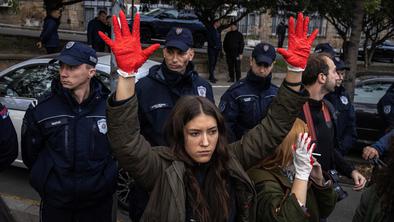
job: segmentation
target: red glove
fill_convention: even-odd
[[[299,12],[297,19],[296,30],[294,30],[294,18],[290,17],[288,24],[288,51],[283,48],[278,48],[277,50],[284,58],[288,64],[288,68],[290,71],[301,72],[305,69],[310,52],[312,44],[314,40],[318,33],[318,29],[315,29],[308,39],[307,34],[309,21],[309,17],[303,18],[303,14]]]
[[[126,18],[122,10],[119,14],[120,22],[122,27],[120,29],[116,15],[112,17],[113,24],[115,37],[115,41],[112,40],[99,30],[99,35],[112,50],[115,56],[117,64],[119,69],[130,74],[132,73],[136,73],[138,70],[145,62],[152,53],[161,46],[157,44],[152,45],[144,50],[142,50],[140,40],[140,17],[139,13],[136,14],[133,25],[133,30],[131,35]]]

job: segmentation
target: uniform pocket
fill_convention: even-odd
[[[258,108],[258,98],[255,96],[250,96],[246,97],[242,97],[238,98],[238,99],[240,106],[240,113],[239,118],[238,120],[243,123],[243,126],[250,129],[251,128],[255,126],[258,122],[259,121],[258,114],[259,109]]]
[[[70,152],[70,125],[69,127],[70,122],[69,118],[73,118],[71,117],[53,117],[40,122],[40,124],[42,124],[44,131],[43,133],[47,139],[50,149],[54,151],[63,155],[67,156],[71,155]]]
[[[92,118],[93,123],[91,125],[91,133],[90,154],[90,159],[93,160],[102,160],[106,158],[110,155],[110,149],[109,143],[107,137],[107,127],[106,118]]]

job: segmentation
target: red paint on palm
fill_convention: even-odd
[[[294,67],[305,69],[310,52],[312,44],[318,33],[318,29],[315,29],[309,37],[307,35],[308,31],[309,17],[304,18],[302,13],[298,13],[297,22],[296,27],[294,27],[294,18],[290,17],[288,24],[288,49],[280,48],[276,50],[282,55],[288,64]]]
[[[152,53],[161,46],[158,44],[154,44],[143,50],[141,47],[140,38],[140,17],[139,13],[136,14],[133,25],[133,30],[131,34],[130,32],[126,18],[122,10],[119,14],[121,28],[119,25],[117,17],[116,16],[112,16],[115,38],[116,39],[112,40],[103,33],[99,31],[99,35],[111,49],[115,56],[116,61],[119,69],[128,73],[136,73],[141,66],[142,66]]]

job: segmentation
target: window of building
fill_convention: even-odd
[[[327,28],[327,20],[325,19],[317,13],[313,13],[312,15],[309,15],[310,19],[308,33],[310,34],[315,28],[319,29],[318,37],[319,36],[323,37],[326,36]],[[288,18],[285,18],[283,11],[280,11],[277,16],[272,17],[272,26],[271,31],[272,35],[276,35],[276,32],[277,26],[280,22],[281,20],[285,20],[285,24],[289,23],[288,22]],[[288,29],[287,31],[286,29],[286,35],[287,33]]]

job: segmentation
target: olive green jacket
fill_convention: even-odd
[[[337,201],[337,196],[330,183],[328,186],[324,187],[319,186],[312,182],[308,184],[307,196],[305,208],[300,206],[295,196],[291,191],[292,185],[287,178],[278,167],[278,168],[271,170],[258,169],[254,168],[248,170],[248,174],[254,182],[257,193],[257,221],[262,221],[301,222],[311,221],[312,222],[318,222],[320,218],[327,218],[334,209]]]
[[[138,118],[138,105],[136,96],[133,96],[130,100],[120,106],[112,106],[108,101],[107,115],[108,135],[113,153],[121,166],[135,178],[140,185],[150,192],[150,198],[141,221],[159,221],[184,222],[186,217],[185,202],[186,197],[183,179],[185,167],[183,162],[175,159],[170,149],[163,147],[152,147],[140,133],[140,128]],[[299,115],[303,105],[307,99],[307,95],[302,95],[282,86],[268,111],[267,117],[263,119],[261,123],[244,135],[241,140],[227,146],[231,158],[228,163],[229,175],[235,179],[235,188],[237,207],[237,221],[255,221],[255,210],[256,194],[252,182],[244,171],[274,151],[275,147],[281,142],[291,128],[295,120]]]
[[[362,195],[361,198],[359,205],[356,210],[352,221],[355,222],[383,222],[384,220],[384,216],[382,212],[381,205],[381,201],[377,194],[376,189],[376,183],[365,190]]]

